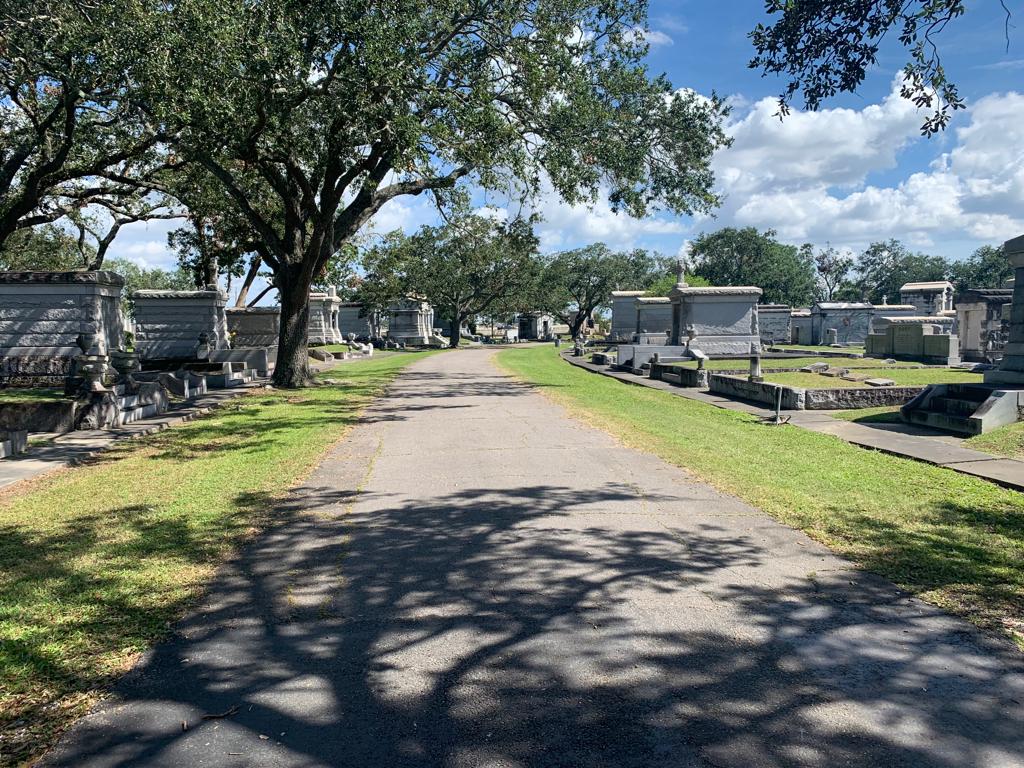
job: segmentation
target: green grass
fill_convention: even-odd
[[[1024,459],[1024,422],[1018,422],[997,429],[985,434],[969,438],[964,443],[965,447],[997,455],[1020,459]]]
[[[833,417],[848,421],[862,423],[897,423],[901,421],[899,413],[899,406],[881,406],[877,407],[830,412]]]
[[[897,386],[921,386],[940,383],[981,383],[983,374],[966,372],[957,369],[937,368],[908,368],[896,369],[890,367],[882,368],[857,369],[856,374],[893,380]],[[791,372],[785,372],[764,375],[766,381],[792,387],[808,389],[860,388],[868,386],[862,382],[847,381],[839,378],[833,378],[811,373]]]
[[[887,365],[878,359],[851,358],[796,357],[790,359],[782,358],[761,358],[762,369],[787,369],[798,370],[813,364],[824,363],[837,367],[854,368],[922,368],[921,363],[899,362],[895,364]],[[745,359],[713,359],[706,362],[705,368],[711,371],[749,370],[749,361]],[[696,361],[685,361],[673,364],[681,367],[694,368],[698,367]]]
[[[63,396],[63,389],[55,388],[4,388],[0,390],[0,404],[22,402],[34,402],[47,401],[61,399]]]
[[[351,425],[362,409],[400,369],[423,355],[404,354],[348,364],[327,373],[334,384],[293,391],[256,391],[238,398],[207,417],[110,451],[92,464],[44,476],[0,498],[0,765],[24,763],[48,747],[61,729],[90,706],[195,599],[219,563],[261,525],[275,500],[306,474]]]
[[[834,437],[792,427],[766,427],[751,415],[722,409],[656,390],[632,386],[567,365],[551,349],[504,350],[498,360],[518,377],[533,383],[573,412],[638,449],[651,451],[728,493],[732,493],[784,523],[799,528],[865,568],[885,576],[924,599],[963,616],[983,628],[1010,637],[1024,649],[1024,495],[945,469],[859,448]]]
[[[774,344],[771,348],[785,350],[818,352],[822,351],[845,352],[852,354],[861,354],[865,353],[865,346],[852,346],[840,348],[834,348],[827,346],[802,345],[786,344]]]

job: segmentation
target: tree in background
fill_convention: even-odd
[[[818,278],[820,297],[826,301],[833,301],[837,291],[844,283],[853,268],[854,262],[853,258],[840,252],[834,248],[829,246],[814,253],[814,262]],[[804,247],[810,249],[809,245]]]
[[[930,135],[947,127],[953,111],[965,106],[955,84],[947,78],[935,38],[951,23],[966,12],[966,2],[960,0],[766,0],[767,12],[779,16],[771,27],[759,24],[750,36],[757,52],[749,67],[789,77],[787,88],[780,97],[780,112],[785,115],[794,95],[801,92],[806,108],[814,110],[825,100],[840,92],[854,92],[877,63],[878,52],[883,38],[897,36],[911,57],[903,69],[904,83],[900,95],[911,100],[919,107],[931,110],[922,127],[922,133]],[[1008,44],[1010,10],[1004,2],[995,12],[1003,15]]]
[[[644,288],[650,296],[668,296],[678,281],[678,277],[676,273],[676,261],[665,258],[658,258],[663,265],[659,274],[656,279]],[[702,277],[692,273],[685,276],[687,284],[693,287],[706,287],[711,284]]]
[[[678,213],[705,211],[716,205],[710,161],[715,150],[729,142],[721,128],[723,104],[674,87],[663,77],[650,77],[643,64],[646,3],[629,0],[513,0],[499,3],[296,3],[284,0],[162,3],[141,27],[128,75],[176,157],[202,167],[223,186],[267,250],[262,259],[273,272],[281,299],[282,317],[275,385],[300,386],[309,380],[306,334],[309,289],[328,262],[389,199],[431,192],[443,203],[460,179],[473,178],[480,186],[530,197],[547,181],[568,203],[586,202],[605,192],[613,207],[640,217],[661,206]]]
[[[89,244],[80,242],[79,238],[67,230],[53,224],[46,224],[31,228],[24,228],[16,230],[0,247],[0,270],[11,271],[72,271],[84,269],[94,254]]]
[[[949,263],[942,257],[912,252],[898,240],[891,240],[872,243],[859,258],[856,264],[856,277],[854,284],[861,300],[878,304],[883,302],[898,303],[902,285],[911,282],[941,281],[947,279],[950,267]]]
[[[757,286],[763,290],[762,302],[799,306],[812,302],[816,286],[816,274],[813,256],[809,247],[799,248],[777,242],[773,229],[759,232],[753,226],[741,229],[729,227],[707,234],[701,234],[694,242],[691,252],[694,263],[692,271],[714,286]]]
[[[132,293],[137,290],[153,289],[164,290],[190,290],[193,286],[193,277],[190,272],[180,268],[170,271],[157,268],[145,268],[130,260],[113,258],[107,260],[104,266],[106,270],[115,272],[124,278],[125,284],[122,294],[122,309],[126,316],[134,317],[134,303],[132,299]]]
[[[664,264],[660,258],[644,250],[638,249],[628,252],[614,252],[601,242],[578,249],[558,253],[548,259],[541,272],[535,304],[539,308],[548,311],[568,326],[572,338],[577,339],[585,323],[599,307],[607,305],[614,290],[642,290],[664,272]]]
[[[1014,276],[1014,270],[1008,260],[1002,247],[986,245],[975,250],[967,259],[950,263],[949,278],[954,283],[958,292],[976,288],[996,288],[1003,287],[1007,281]]]
[[[537,277],[537,240],[529,223],[520,219],[504,223],[479,215],[459,215],[441,227],[426,227],[400,242],[406,295],[422,296],[449,325],[451,348],[459,347],[462,324],[475,317],[522,304],[534,287]]]

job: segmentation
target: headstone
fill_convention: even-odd
[[[953,300],[954,288],[953,284],[947,281],[936,281],[932,282],[918,282],[904,284],[900,290],[902,304],[914,306],[918,315],[925,316],[936,316],[953,309]]]
[[[747,286],[739,287],[690,287],[682,283],[671,291],[672,309],[671,345],[698,349],[710,356],[754,354],[760,352],[761,342],[758,324],[757,303],[762,293],[760,288]]]
[[[789,305],[769,304],[761,304],[757,305],[759,331],[762,342],[766,344],[787,344],[792,342],[792,309]]]
[[[610,341],[629,341],[637,329],[637,306],[635,300],[646,295],[646,291],[614,291],[611,296],[612,311]],[[525,338],[539,338],[524,334],[521,326],[520,337]]]
[[[876,387],[882,387],[895,386],[896,384],[895,380],[884,378],[871,378],[865,379],[864,383],[869,386]]]

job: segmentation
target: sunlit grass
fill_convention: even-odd
[[[726,492],[732,493],[785,523],[801,529],[862,566],[887,577],[926,600],[961,615],[985,629],[1009,636],[1024,648],[1024,495],[949,470],[856,447],[834,437],[793,427],[768,427],[752,416],[715,407],[653,389],[632,386],[566,364],[549,347],[503,351],[498,358],[512,373],[534,384],[578,415],[636,448],[651,451]]]
[[[402,354],[346,364],[325,374],[335,383],[292,392],[257,390],[231,402],[207,417],[118,448],[95,463],[49,475],[0,499],[0,765],[17,765],[44,750],[62,728],[91,705],[109,683],[131,666],[138,654],[159,638],[200,592],[220,562],[260,525],[273,503],[312,468],[332,444],[341,438],[369,401],[406,365],[422,355]]]

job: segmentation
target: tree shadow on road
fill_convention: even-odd
[[[749,576],[774,556],[753,533],[739,535],[709,524],[681,530],[616,524],[636,491],[614,483],[584,491],[540,484],[504,491],[464,489],[421,503],[398,503],[391,497],[307,487],[279,508],[277,523],[222,574],[202,609],[179,626],[177,639],[163,645],[117,689],[129,706],[83,722],[49,765],[180,765],[184,758],[216,765],[489,766],[907,766],[941,768],[1012,765],[1024,755],[1024,668],[960,623],[899,593],[885,581],[854,571],[826,572],[780,587],[760,584]],[[200,714],[232,712],[225,719],[200,721]],[[738,620],[727,625],[715,620],[726,612]]]

